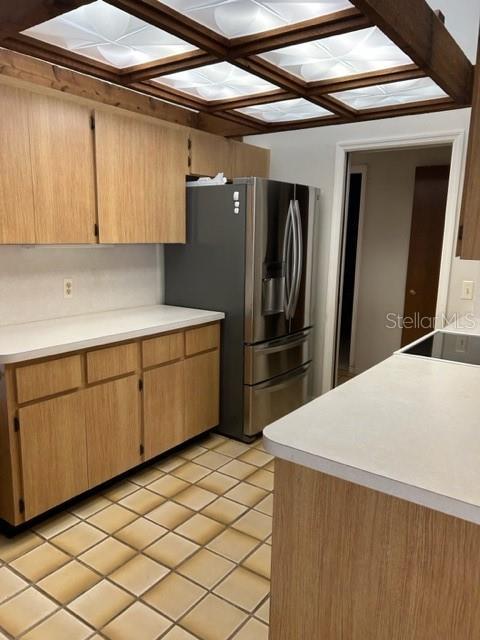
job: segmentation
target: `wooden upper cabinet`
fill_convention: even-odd
[[[0,155],[0,244],[19,243],[35,243],[34,205],[33,200],[32,171],[30,159],[29,134],[28,130],[30,94],[24,91],[8,86],[0,86],[0,144],[2,151]]]
[[[477,59],[471,117],[470,129],[462,207],[460,219],[459,238],[457,252],[462,259],[480,259],[480,136],[480,65],[480,45]]]
[[[101,243],[184,243],[186,238],[186,211],[185,178],[188,171],[188,135],[186,130],[163,126],[132,117],[122,116],[109,112],[98,111],[95,115],[97,188],[98,192],[98,214]]]
[[[95,243],[96,206],[94,164],[94,148],[93,133],[91,129],[91,109],[75,103],[42,95],[31,94],[30,123],[29,127],[30,133],[31,157],[33,172],[33,188],[35,208],[35,242],[41,244]]]
[[[232,178],[256,176],[254,177],[268,178],[270,167],[270,150],[240,142],[231,141],[232,149]]]
[[[189,174],[197,176],[214,176],[222,172],[228,177],[232,177],[232,149],[230,141],[225,138],[196,130],[190,130],[190,157],[191,161]]]

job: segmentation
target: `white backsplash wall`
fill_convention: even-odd
[[[122,246],[88,247],[32,247],[0,246],[0,325],[5,325],[116,309],[163,303],[163,247],[158,245],[126,245]],[[64,278],[73,278],[73,298],[64,299],[63,288]]]

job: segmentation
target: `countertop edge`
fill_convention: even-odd
[[[277,443],[270,439],[265,431],[263,435],[265,449],[272,455],[280,459],[309,468],[315,471],[347,481],[427,508],[480,525],[480,507],[395,480],[354,467],[291,447]]]
[[[154,325],[136,330],[123,331],[119,333],[112,333],[92,338],[65,343],[57,345],[51,345],[37,349],[21,352],[0,354],[0,365],[13,364],[40,358],[57,355],[89,348],[101,346],[136,338],[169,332],[174,330],[206,324],[224,319],[226,315],[222,312],[199,310],[204,314],[209,314],[199,317],[193,318]]]

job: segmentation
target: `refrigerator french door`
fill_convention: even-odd
[[[222,328],[221,405],[219,431],[247,441],[271,422],[305,403],[308,397],[312,367],[312,272],[314,227],[318,193],[314,188],[255,178],[238,179],[232,184],[213,186],[191,186],[187,188],[187,241],[185,245],[165,245],[165,303],[223,311],[226,315]]]

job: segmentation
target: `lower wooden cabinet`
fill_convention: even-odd
[[[142,459],[140,448],[141,441],[140,402],[137,376],[132,376],[97,385],[84,391],[84,399],[86,419],[87,458],[88,468],[88,478],[89,486],[93,487],[112,478],[141,463]]]
[[[219,421],[219,323],[207,325],[60,356],[6,366],[0,378],[0,518],[14,525],[20,524],[160,454],[217,425]]]
[[[19,431],[19,437],[21,457],[21,479],[23,486],[23,502],[25,519],[27,520],[87,490],[89,485],[87,474],[87,448],[83,399],[81,393],[72,393],[20,408],[18,412],[18,417],[22,427]]]

